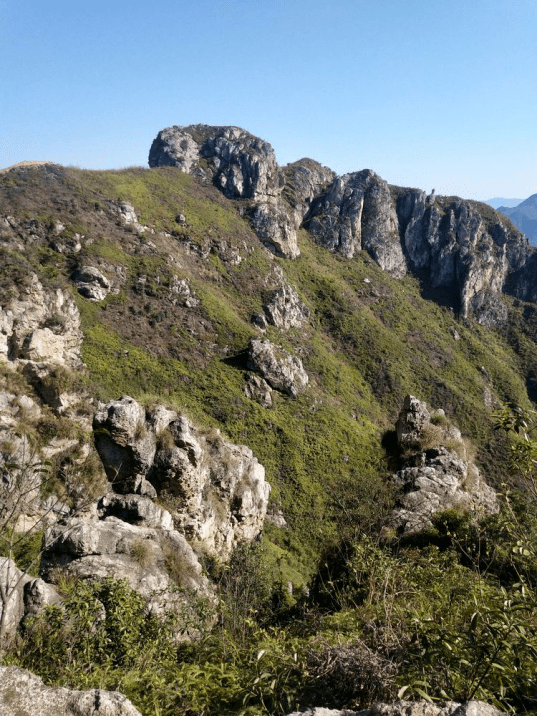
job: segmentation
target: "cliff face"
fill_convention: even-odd
[[[153,142],[149,156],[149,166],[176,166],[202,181],[214,184],[229,198],[250,200],[249,211],[252,226],[267,248],[286,259],[299,256],[296,233],[300,227],[306,228],[321,245],[350,259],[362,250],[366,250],[384,271],[399,279],[409,272],[419,276],[427,287],[442,295],[456,312],[489,327],[501,326],[507,319],[507,310],[500,298],[503,291],[523,300],[536,300],[534,253],[523,235],[502,215],[484,204],[452,197],[427,196],[422,190],[390,186],[371,170],[365,170],[341,176],[309,159],[304,159],[281,168],[277,165],[272,146],[237,127],[213,127],[196,125],[188,127],[174,127],[162,130]]]

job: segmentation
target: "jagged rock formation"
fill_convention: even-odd
[[[0,667],[0,712],[5,716],[141,716],[139,712],[126,697],[117,692],[110,692],[99,689],[84,691],[78,691],[65,688],[45,686],[42,679],[27,671],[14,666]]]
[[[174,529],[171,514],[153,503],[149,498],[136,495],[106,495],[82,514],[51,526],[45,533],[40,571],[43,577],[51,581],[58,569],[86,580],[99,580],[109,576],[119,579],[124,579],[146,599],[150,609],[157,612],[181,609],[186,600],[184,594],[177,592],[177,588],[202,595],[210,595],[210,590],[197,556],[184,537]]]
[[[259,372],[271,387],[295,398],[306,389],[309,378],[303,367],[301,360],[279,347],[274,345],[268,340],[252,339],[248,347],[247,367],[253,371]]]
[[[270,144],[237,127],[208,127],[203,124],[187,127],[170,127],[159,132],[151,147],[149,155],[149,166],[177,166],[184,172],[191,174],[201,181],[213,183],[230,199],[252,199],[251,221],[256,232],[263,242],[278,255],[293,258],[299,255],[294,222],[290,219],[281,196],[284,182],[283,175],[276,162],[274,152]]]
[[[3,297],[0,313],[0,360],[16,363],[21,361],[46,362],[64,365],[74,368],[81,368],[80,348],[82,340],[79,312],[73,298],[59,288],[54,291],[45,289],[35,273],[29,273],[11,284],[8,294]]]
[[[390,186],[373,172],[367,169],[340,177],[311,159],[304,159],[279,169],[270,144],[237,127],[214,127],[196,125],[188,127],[172,127],[161,131],[152,144],[148,162],[151,167],[167,165],[177,166],[202,181],[211,182],[231,198],[249,199],[254,203],[250,215],[253,227],[262,241],[278,255],[293,259],[299,255],[296,233],[301,226],[307,228],[320,244],[349,258],[365,249],[382,268],[395,277],[402,277],[409,271],[418,275],[429,289],[435,290],[462,316],[475,318],[486,327],[496,327],[507,322],[507,310],[500,297],[503,291],[524,300],[537,301],[535,274],[537,255],[528,245],[527,239],[503,216],[486,205],[453,197],[436,197],[420,190]]]
[[[421,700],[423,701],[400,701],[389,704],[383,703],[374,704],[371,708],[358,712],[346,709],[342,710],[324,708],[320,707],[307,709],[300,712],[294,712],[288,716],[502,716],[502,712],[490,705],[480,701],[470,701],[463,703],[448,701],[441,703],[437,703]]]
[[[450,424],[441,410],[431,415],[424,403],[409,394],[405,400],[396,425],[398,444],[405,457],[402,469],[393,476],[393,481],[399,491],[398,505],[391,515],[391,524],[401,533],[408,534],[432,527],[431,517],[438,512],[453,508],[464,512],[497,513],[499,508],[495,492],[485,482],[473,461],[459,430]]]
[[[388,184],[370,170],[363,171],[336,178],[325,195],[316,200],[312,205],[305,225],[321,244],[333,251],[337,250],[349,259],[362,249],[366,249],[382,268],[396,277],[403,277],[407,270],[399,237],[397,216],[391,198]]]
[[[300,328],[304,322],[308,320],[310,313],[308,308],[300,299],[295,289],[291,286],[284,284],[273,292],[269,300],[263,307],[267,322],[282,330],[288,330],[291,328]]]
[[[243,392],[249,399],[258,401],[263,407],[268,408],[272,406],[272,389],[265,380],[261,376],[250,373],[247,374],[245,384],[243,388]]]
[[[138,403],[127,396],[103,406],[95,415],[94,424],[96,445],[114,490],[119,493],[135,493],[154,497],[158,494],[167,496],[173,505],[172,514],[176,528],[190,540],[200,544],[203,550],[227,559],[238,541],[254,539],[261,531],[266,511],[270,487],[265,481],[263,468],[247,447],[226,442],[217,430],[205,434],[184,417],[159,405],[147,413]]]

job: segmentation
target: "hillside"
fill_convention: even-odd
[[[503,206],[499,206],[498,210],[510,218],[513,222],[528,238],[532,245],[537,245],[537,193],[524,200],[513,207]]]
[[[368,169],[342,178],[309,159],[278,168],[269,145],[252,136],[234,135],[235,153],[223,148],[222,128],[180,128],[189,151],[164,162],[153,145],[150,162],[168,165],[101,172],[47,165],[15,167],[0,176],[0,224],[3,378],[2,457],[5,468],[24,453],[23,431],[50,459],[58,491],[70,466],[69,507],[75,515],[84,495],[117,494],[99,506],[99,520],[124,519],[114,504],[151,500],[173,518],[175,546],[190,571],[176,581],[213,600],[217,583],[228,595],[250,570],[261,583],[248,586],[252,607],[239,618],[258,620],[256,627],[234,624],[236,644],[249,632],[234,678],[243,679],[263,635],[275,655],[271,679],[291,679],[259,693],[252,684],[246,704],[269,713],[282,712],[299,702],[277,700],[299,674],[288,660],[296,633],[278,642],[277,632],[318,608],[318,622],[308,620],[301,637],[325,639],[323,649],[338,639],[375,641],[364,625],[374,620],[380,650],[375,658],[396,662],[385,622],[373,610],[382,578],[371,572],[369,559],[412,581],[417,592],[434,577],[447,593],[457,579],[469,592],[477,588],[473,571],[451,551],[433,552],[449,538],[438,526],[407,533],[393,517],[406,489],[392,475],[419,468],[416,452],[441,449],[425,459],[446,460],[444,445],[466,444],[458,459],[497,492],[518,484],[508,473],[508,442],[493,413],[507,402],[529,411],[537,398],[537,328],[535,254],[508,220],[485,205],[389,185]],[[174,488],[168,452],[177,448],[199,452],[212,477],[193,513],[184,510],[185,482],[206,479],[192,467]],[[406,449],[394,429],[407,394],[425,402],[436,441]],[[377,694],[342,699],[340,706],[393,696],[412,677],[416,683],[408,693],[447,688],[445,684],[420,687],[417,663],[387,677]],[[40,574],[58,586],[58,568],[67,565],[48,536]],[[528,708],[532,690],[512,687],[505,699],[491,685],[477,695]],[[139,538],[129,549],[149,571],[152,558],[169,566],[170,554],[162,545],[143,551]],[[224,687],[212,704],[234,713],[246,687]],[[202,639],[204,652],[181,646],[185,665],[218,659]],[[364,585],[348,578],[352,566],[372,588],[366,611],[356,611]],[[130,396],[141,416],[126,428],[121,396]],[[73,670],[50,669],[44,676],[81,687]],[[418,610],[447,608],[439,595],[423,592]],[[226,487],[240,461],[250,487]],[[161,513],[132,522],[153,530],[167,520]],[[202,712],[207,707],[200,694],[182,713]],[[150,705],[134,686],[129,694],[149,715]],[[478,521],[487,514],[471,497],[467,505]],[[336,554],[341,573],[322,571]],[[133,566],[124,562],[112,556],[130,578]],[[35,651],[23,663],[39,670]],[[154,533],[144,532],[143,543],[153,545]],[[465,696],[459,683],[448,696]],[[41,514],[35,501],[26,514]],[[393,586],[394,610],[402,609]]]

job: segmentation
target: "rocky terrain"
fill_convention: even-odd
[[[0,175],[0,468],[0,641],[27,655],[17,663],[37,669],[46,681],[80,685],[78,674],[103,669],[84,685],[121,683],[120,669],[141,669],[136,641],[122,643],[130,627],[146,632],[162,662],[142,673],[152,682],[144,692],[126,684],[135,706],[149,715],[153,698],[167,712],[191,698],[189,713],[238,712],[241,699],[262,713],[290,713],[295,706],[336,706],[353,713],[377,701],[393,701],[402,686],[416,699],[425,690],[445,698],[497,694],[496,687],[477,691],[493,667],[482,653],[469,686],[438,684],[407,666],[422,635],[408,632],[422,624],[424,644],[440,643],[428,637],[430,607],[455,614],[461,634],[468,616],[452,582],[429,594],[430,575],[423,577],[427,601],[407,617],[387,626],[374,607],[392,600],[396,612],[401,591],[386,575],[404,573],[414,600],[423,598],[411,580],[424,569],[478,591],[470,566],[487,571],[467,543],[459,571],[447,559],[464,541],[452,540],[452,524],[471,532],[501,523],[509,448],[493,414],[506,402],[528,411],[537,397],[536,252],[510,221],[484,204],[392,186],[367,168],[341,177],[309,158],[279,168],[271,145],[239,128],[196,126],[163,129],[151,145],[148,169],[91,173],[50,164],[16,167]],[[132,705],[104,692],[56,692],[16,669],[9,674],[16,692],[44,691],[47,707],[87,713],[137,713]],[[87,633],[66,672],[51,651],[45,668],[34,661],[48,644],[62,654],[61,639],[74,641]],[[118,627],[114,588],[133,617]],[[371,565],[385,565],[384,598],[380,599]],[[515,590],[511,569],[502,562],[497,582]],[[530,698],[519,684],[511,688],[510,704]],[[430,713],[422,703],[392,713]],[[397,553],[425,543],[425,568],[419,552]],[[285,649],[275,641],[273,627],[287,636]],[[301,643],[287,628],[298,623]],[[331,652],[334,632],[344,643]],[[232,684],[215,695],[214,683]],[[460,712],[448,705],[434,714]],[[221,657],[219,677],[210,670]]]

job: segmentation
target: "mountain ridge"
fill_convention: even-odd
[[[393,699],[405,685],[410,695],[472,692],[449,684],[444,669],[429,669],[421,657],[437,644],[434,615],[442,614],[461,639],[481,629],[472,616],[477,598],[485,621],[489,609],[506,609],[496,578],[518,599],[509,560],[520,559],[506,536],[502,493],[520,486],[506,468],[510,448],[494,414],[506,402],[530,411],[537,396],[537,308],[533,297],[532,250],[507,220],[485,205],[389,185],[369,169],[340,177],[311,159],[278,168],[264,142],[241,130],[207,127],[182,134],[191,165],[91,172],[52,165],[15,168],[0,176],[0,356],[0,454],[4,465],[19,460],[30,441],[53,462],[53,490],[70,489],[65,521],[49,529],[43,546],[41,575],[55,584],[41,601],[61,599],[73,618],[72,645],[84,634],[96,661],[70,673],[70,686],[79,686],[78,673],[111,689],[127,658],[136,658],[142,633],[158,640],[141,678],[122,681],[136,706],[150,714],[156,702],[163,712],[241,713],[248,702],[256,712],[285,714],[297,705],[368,706],[374,699]],[[49,679],[64,679],[65,640],[55,631],[37,650],[28,629],[17,658]],[[485,700],[502,698],[488,657],[491,632],[483,626],[484,655],[477,660]],[[180,623],[156,625],[131,606],[142,594],[155,611],[175,602]],[[459,543],[473,551],[473,534],[480,546],[494,544],[490,582],[481,551],[457,552]],[[509,684],[508,698],[523,704],[531,688],[516,681]],[[90,604],[98,620],[83,628],[78,604]],[[465,684],[457,659],[470,653],[466,647],[444,664]],[[21,526],[39,518],[39,499],[21,515]],[[73,599],[58,595],[65,577],[76,578]],[[20,592],[16,617],[23,618],[26,601],[38,612],[39,606]],[[204,604],[173,590],[186,585],[195,589]],[[342,666],[341,677],[326,671],[324,659]],[[121,572],[132,592],[108,579]],[[83,495],[93,498],[85,512],[76,509]],[[386,604],[398,611],[396,620],[387,620]],[[40,579],[24,590],[45,590]]]

